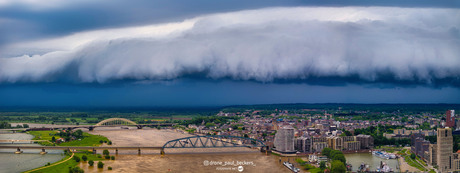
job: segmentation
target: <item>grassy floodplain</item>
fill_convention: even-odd
[[[41,145],[46,145],[69,146],[100,146],[102,143],[99,141],[109,142],[108,138],[98,135],[94,135],[84,132],[83,133],[83,138],[80,140],[75,140],[58,144],[52,143],[52,139],[53,135],[56,139],[60,138],[58,131],[31,131],[26,132],[34,136],[33,140],[47,140],[51,142],[40,142]],[[54,173],[69,172],[69,168],[77,166],[79,164],[73,159],[66,160],[72,156],[66,155],[67,156],[60,161],[68,160],[62,163],[34,171],[34,173]],[[102,158],[100,158],[88,151],[80,151],[75,152],[74,157],[82,158],[83,154],[88,158],[87,163],[90,159],[94,161],[105,160]],[[82,159],[81,162],[85,162]],[[97,167],[96,163],[94,166]]]
[[[69,167],[74,167],[78,165],[78,161],[77,163],[74,159],[71,159],[63,163],[49,167],[35,171],[32,172],[35,173],[65,173],[69,172]],[[93,154],[89,152],[83,152],[81,153],[75,153],[74,157],[77,157],[82,158],[83,155],[86,155],[88,159],[85,161],[81,160],[80,162],[86,162],[86,164],[89,160],[93,160],[95,162],[94,167],[97,168],[97,162],[95,161],[99,161],[106,160],[102,158],[98,158],[97,155]],[[67,155],[63,160],[65,160],[69,158],[71,156]]]
[[[62,146],[97,146],[101,145],[100,141],[106,141],[104,142],[110,141],[106,137],[98,135],[94,135],[84,132],[83,133],[83,138],[80,140],[75,140],[58,144],[55,145]],[[32,139],[37,140],[47,140],[51,142],[51,140],[53,136],[57,139],[61,137],[58,136],[58,131],[31,131],[27,133],[36,136]],[[50,143],[42,142],[41,145],[52,145],[54,144]]]

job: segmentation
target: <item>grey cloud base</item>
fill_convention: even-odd
[[[283,8],[252,10],[203,16],[185,21],[171,28],[148,29],[146,30],[102,30],[97,32],[113,34],[102,37],[94,36],[82,41],[84,33],[79,33],[53,42],[39,41],[10,48],[16,51],[21,50],[25,53],[48,52],[41,55],[9,57],[7,48],[0,55],[0,82],[5,83],[28,82],[58,82],[66,78],[78,82],[91,82],[106,83],[116,80],[151,80],[158,81],[171,80],[195,74],[211,79],[255,80],[261,82],[292,81],[309,81],[309,79],[340,78],[356,83],[365,82],[413,83],[427,85],[436,85],[440,82],[460,88],[460,10],[454,9],[406,8],[382,7],[356,7],[334,8],[313,7],[309,8]],[[66,42],[81,42],[81,44],[66,47]]]

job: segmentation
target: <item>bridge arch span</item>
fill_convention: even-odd
[[[194,136],[181,138],[172,140],[165,143],[162,148],[176,148],[211,148],[232,147],[264,147],[266,146],[261,140],[250,138],[236,136],[220,135],[209,135],[207,136]]]
[[[110,119],[106,119],[96,124],[95,126],[114,125],[136,125],[138,124],[128,119],[122,118],[108,118]]]

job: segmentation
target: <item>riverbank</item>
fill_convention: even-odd
[[[60,164],[68,161],[73,158],[75,154],[73,152],[72,155],[66,157],[62,159],[62,160],[55,163],[51,164],[47,166],[41,167],[31,170],[24,172],[25,173],[37,172],[41,172],[45,169],[47,169],[51,167],[56,166]]]
[[[400,157],[398,160],[401,166],[401,170],[404,172],[406,170],[410,172],[417,171],[430,172],[434,172],[434,170],[429,166],[421,159],[417,156],[413,160],[410,156],[411,154],[410,147],[406,147],[399,152],[397,153],[401,156]]]
[[[419,172],[420,170],[407,164],[407,163],[404,159],[403,157],[399,157],[398,160],[401,172]]]
[[[95,162],[93,167],[97,167],[97,162],[100,161],[104,162],[106,161],[110,161],[110,160],[102,158],[102,155],[99,159],[98,155],[83,151],[72,153],[72,155],[65,158],[60,161],[50,165],[51,166],[46,166],[34,169],[26,172],[35,173],[54,173],[69,172],[69,168],[74,168],[72,167],[79,166],[83,163],[88,163],[90,159],[91,160]],[[83,155],[87,157],[87,161],[83,161],[82,159]],[[76,160],[72,157],[78,157],[80,161],[76,163]],[[102,169],[98,169],[101,170],[102,172]]]

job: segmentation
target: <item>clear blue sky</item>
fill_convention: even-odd
[[[0,2],[0,106],[213,106],[243,104],[300,103],[460,103],[460,3],[456,1],[363,1],[359,0],[343,1],[301,1],[294,0],[280,1],[270,0],[246,2],[237,0],[209,1],[189,1],[181,0],[159,1],[130,1],[110,0],[92,1],[88,0],[76,1],[52,0],[48,5],[39,1],[7,0]]]

